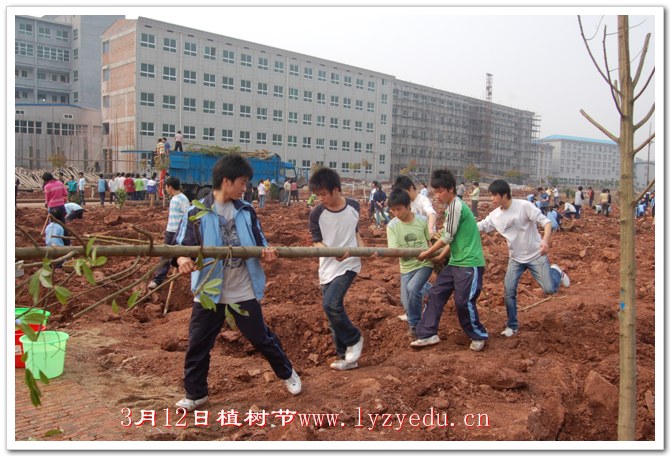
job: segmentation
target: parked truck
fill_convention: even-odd
[[[191,200],[195,198],[201,199],[212,190],[212,170],[220,155],[197,152],[179,151],[171,151],[169,158],[169,165],[168,172],[170,176],[174,176],[180,179],[184,193]],[[283,185],[288,178],[295,178],[301,188],[306,182],[305,176],[297,176],[295,166],[291,163],[281,161],[281,157],[274,152],[248,154],[242,153],[252,166],[253,170],[252,183],[255,191],[260,180],[274,180],[279,187],[281,193],[283,193]]]

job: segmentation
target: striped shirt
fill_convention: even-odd
[[[180,223],[183,217],[188,211],[190,204],[187,197],[183,193],[179,193],[179,194],[172,197],[170,202],[168,222],[167,226],[166,231],[176,233],[178,229]]]

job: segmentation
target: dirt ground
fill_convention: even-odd
[[[165,428],[149,437],[161,440],[413,440],[417,441],[464,440],[616,440],[619,323],[618,318],[619,245],[618,208],[609,219],[588,210],[572,231],[554,234],[549,259],[561,265],[573,281],[569,289],[561,288],[554,297],[531,308],[546,296],[527,272],[522,278],[519,290],[520,334],[508,339],[499,334],[507,322],[503,298],[503,280],[507,263],[507,246],[501,235],[481,235],[487,262],[483,291],[478,303],[480,317],[491,337],[483,352],[471,352],[451,304],[446,306],[439,332],[442,343],[419,351],[410,348],[406,322],[400,321],[399,274],[397,258],[368,258],[344,301],[349,315],[366,337],[359,369],[336,373],[327,366],[336,356],[321,303],[317,274],[318,259],[280,259],[266,269],[268,281],[263,310],[267,323],[278,336],[303,381],[303,393],[293,398],[273,375],[267,363],[238,332],[224,327],[212,351],[209,377],[211,425]],[[75,297],[65,308],[52,298],[46,306],[53,314],[47,326],[70,333],[64,376],[86,385],[87,391],[110,405],[110,413],[122,421],[121,408],[128,407],[137,419],[141,409],[163,411],[183,396],[182,376],[192,298],[187,278],[177,279],[167,315],[162,316],[168,289],[154,293],[150,301],[115,315],[109,302],[75,320],[73,314],[132,282],[128,277]],[[655,276],[655,234],[650,215],[637,221],[637,310],[637,440],[654,440]],[[90,208],[83,219],[70,224],[78,233],[141,238],[130,226],[137,225],[161,240],[167,218],[167,208],[129,207],[122,210],[107,206]],[[308,209],[303,201],[286,209],[273,202],[258,214],[270,245],[309,246]],[[214,420],[219,411],[239,410],[241,424],[247,410],[289,410],[304,414],[339,414],[337,425],[292,422],[282,427],[278,414],[268,416],[268,426],[222,426]],[[37,239],[43,222],[44,209],[18,208],[15,221]],[[359,229],[368,245],[386,246],[386,232],[372,230],[365,203]],[[133,258],[113,258],[95,272],[99,280],[132,267]],[[387,415],[418,414],[422,421],[431,411],[438,414],[437,423],[385,421]],[[83,278],[76,277],[66,285],[75,295],[92,287]],[[136,278],[159,260],[154,258],[132,275]],[[16,300],[17,307],[31,304],[25,293]],[[31,245],[25,237],[17,234],[16,246]],[[146,440],[146,433],[129,434],[128,439]],[[480,202],[480,219],[492,208]],[[443,412],[454,425],[442,426]],[[107,222],[119,216],[123,223],[113,226]],[[124,304],[130,293],[126,293],[117,302]]]

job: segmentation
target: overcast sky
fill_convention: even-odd
[[[83,12],[82,8],[39,8],[37,16],[48,14],[124,14],[129,20],[142,16],[319,57],[389,74],[399,79],[477,98],[485,98],[486,73],[493,73],[493,102],[535,112],[541,116],[541,137],[556,134],[607,139],[579,113],[582,108],[618,136],[618,116],[609,90],[590,59],[580,35],[577,14],[582,13],[586,36],[598,34],[592,42],[594,55],[602,64],[602,34],[607,25],[610,69],[617,69],[616,13],[630,13],[630,47],[632,56],[639,55],[646,33],[652,34],[641,85],[657,61],[655,41],[662,33],[662,16],[648,15],[662,10],[599,7],[588,9],[507,8],[391,7],[191,7],[113,7]],[[661,89],[662,61],[646,96],[639,100],[635,120],[642,118]],[[642,142],[649,132],[649,127],[637,131],[636,142]]]

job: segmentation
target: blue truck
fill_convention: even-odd
[[[221,156],[197,152],[179,151],[171,151],[169,157],[169,162],[168,174],[179,178],[183,187],[183,191],[190,200],[195,198],[200,199],[212,191],[212,170],[214,165]],[[242,154],[250,163],[254,172],[252,182],[255,191],[260,179],[267,179],[274,180],[280,188],[280,198],[283,191],[283,185],[287,178],[294,178],[301,188],[306,182],[304,176],[298,176],[292,163],[282,161],[279,155],[274,153],[260,154]]]

